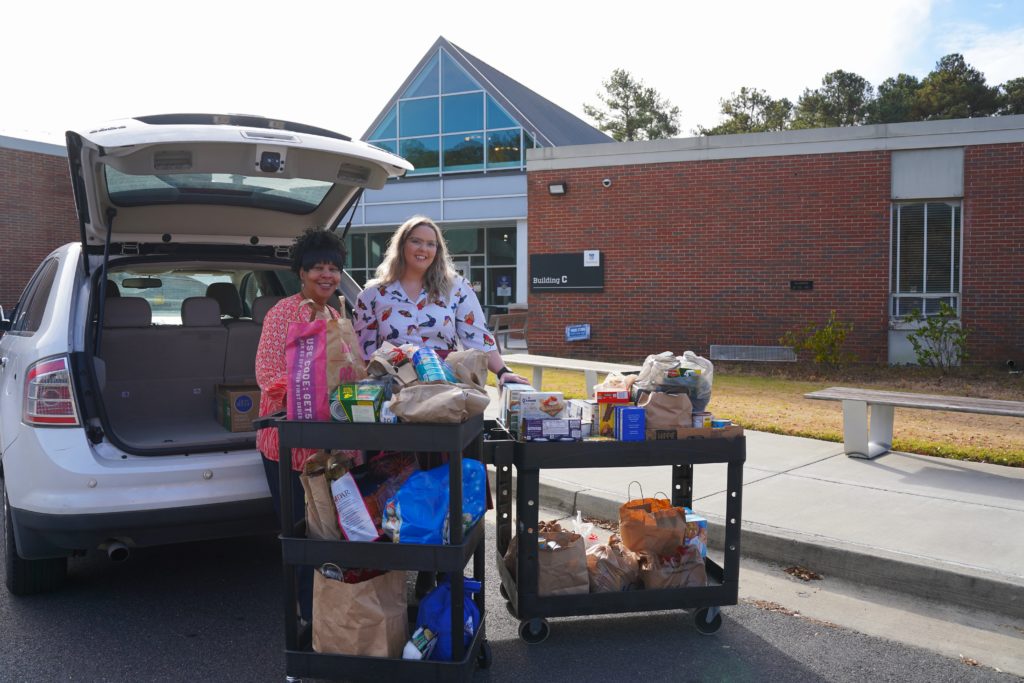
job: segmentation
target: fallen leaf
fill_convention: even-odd
[[[794,577],[804,581],[821,580],[823,577],[815,572],[804,567],[798,566],[793,566],[784,569],[784,572]]]

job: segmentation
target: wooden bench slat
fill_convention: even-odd
[[[832,387],[803,395],[808,399],[841,401],[846,400],[864,401],[870,404],[919,409],[939,410],[1018,417],[1024,417],[1024,402],[992,399],[923,394],[839,387]]]

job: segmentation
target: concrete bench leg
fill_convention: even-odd
[[[543,368],[535,366],[533,370],[533,381],[532,385],[536,391],[542,391],[542,386]]]
[[[891,451],[893,429],[894,407],[886,405],[870,405],[870,429],[868,421],[868,405],[866,401],[854,400],[843,400],[844,436],[844,449],[847,456],[870,459]]]

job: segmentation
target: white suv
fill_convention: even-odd
[[[297,278],[289,271],[288,248],[295,235],[310,227],[336,230],[352,211],[363,188],[377,188],[412,168],[405,160],[372,146],[326,130],[256,117],[188,114],[145,117],[114,122],[84,133],[68,132],[68,157],[83,241],[56,248],[39,266],[9,317],[0,326],[0,441],[6,586],[16,595],[56,590],[65,581],[68,556],[101,547],[117,560],[135,547],[266,532],[277,527],[253,432],[229,432],[215,415],[216,385],[255,383],[254,359],[263,314],[278,298],[298,292]],[[354,301],[355,283],[346,279],[343,294]]]

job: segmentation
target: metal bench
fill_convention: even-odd
[[[892,447],[894,407],[949,411],[1019,417],[1024,417],[1024,402],[977,398],[919,394],[840,387],[832,387],[803,395],[807,399],[841,401],[843,406],[844,450],[848,456],[870,459],[888,452]],[[867,416],[870,409],[870,422]]]
[[[499,352],[508,348],[509,335],[514,335],[518,339],[525,339],[528,315],[525,311],[491,315],[488,322],[489,326],[498,346]],[[504,343],[501,342],[504,337]]]
[[[537,391],[542,390],[543,369],[547,368],[577,371],[582,371],[584,374],[587,396],[592,396],[598,373],[608,373],[613,371],[624,372],[632,372],[641,370],[641,366],[615,363],[610,363],[526,354],[506,354],[502,356],[506,364],[526,365],[533,367],[533,380],[532,385]]]

